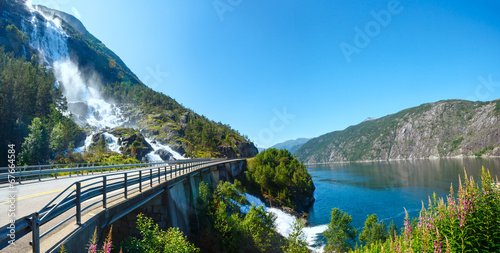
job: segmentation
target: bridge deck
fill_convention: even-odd
[[[41,182],[37,181],[27,182],[15,186],[15,191],[17,195],[16,215],[18,218],[27,216],[38,211],[70,185],[78,181],[88,179],[82,184],[82,188],[87,185],[91,185],[102,178],[99,174],[74,177],[68,177],[56,179],[47,179]],[[102,205],[102,196],[97,196],[82,202],[81,206],[82,210],[81,219],[82,225],[76,225],[75,218],[76,208],[74,207],[41,226],[40,231],[41,235],[59,223],[64,222],[64,224],[46,235],[41,241],[41,252],[49,252],[54,250],[54,246],[64,238],[72,235],[88,221],[101,212],[105,210]],[[158,168],[162,168],[160,171],[160,182],[155,177],[151,188],[149,181],[141,184],[142,193],[139,189],[138,184],[129,187],[127,192],[128,198],[124,199],[124,187],[107,193],[107,208],[112,208],[140,195],[147,195],[160,185],[167,183],[171,183],[175,179],[191,173],[196,172],[201,169],[244,159],[229,160],[217,161],[195,166],[182,171],[172,171],[164,170],[165,166],[148,168],[148,170],[152,170],[157,173]],[[15,245],[10,245],[3,249],[2,252],[32,252],[32,248],[29,243],[33,234],[29,233],[20,238],[16,238]],[[4,226],[9,223],[8,216],[4,215],[0,217],[0,226]],[[8,201],[0,203],[0,212],[7,213],[8,205]],[[128,170],[130,176],[129,180],[138,176],[138,171],[142,169]],[[119,175],[124,172],[102,174],[111,178],[115,175]],[[6,195],[7,191],[2,190],[8,186],[4,185],[0,187],[2,193]],[[0,196],[6,200],[9,196]]]

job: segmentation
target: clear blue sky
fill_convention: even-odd
[[[314,137],[359,123],[368,117],[381,117],[424,103],[447,99],[491,100],[500,98],[500,2],[493,0],[461,1],[404,1],[398,5],[388,0],[378,1],[327,0],[308,1],[204,0],[149,1],[99,0],[77,1],[73,0],[33,0],[78,16],[88,30],[122,58],[137,76],[149,86],[174,98],[185,106],[213,120],[225,123],[247,135],[260,147],[267,147],[279,142],[300,137]],[[355,30],[358,28],[365,34],[368,25],[369,41],[363,41]],[[378,23],[372,12],[385,14],[392,10],[390,22],[384,14]],[[348,44],[352,52],[349,63],[341,48]],[[284,119],[276,116],[276,110],[282,114],[285,109],[287,114]]]

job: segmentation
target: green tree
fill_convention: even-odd
[[[217,234],[221,241],[223,248],[235,253],[239,247],[241,241],[242,233],[239,226],[241,221],[237,213],[229,214],[226,210],[227,206],[224,201],[218,200],[218,207],[215,212],[215,216],[214,227]]]
[[[22,145],[21,153],[19,155],[19,161],[22,165],[26,164],[30,165],[33,164],[37,164],[41,159],[45,153],[44,148],[45,145],[43,127],[42,122],[39,117],[35,117],[32,121],[31,125],[29,125],[29,135],[25,139]]]
[[[327,229],[324,234],[327,240],[327,245],[325,248],[325,252],[347,252],[352,249],[356,238],[357,232],[356,228],[351,225],[352,217],[348,214],[344,212],[337,208],[333,208],[331,212],[331,219]]]
[[[62,150],[64,146],[64,137],[63,124],[60,122],[56,124],[56,125],[52,130],[51,134],[50,135],[50,140],[49,147],[52,153],[58,152]]]
[[[390,238],[394,239],[395,237],[396,234],[397,236],[398,229],[394,222],[394,220],[391,220],[391,221],[387,228],[387,234],[388,234]]]
[[[260,252],[276,252],[273,249],[273,242],[276,238],[276,234],[274,228],[274,222],[276,218],[273,214],[269,214],[264,211],[263,206],[256,207],[252,205],[250,210],[246,215],[241,225],[243,226],[247,233],[252,239],[255,246]]]
[[[303,230],[305,222],[305,220],[301,219],[296,219],[293,224],[292,226],[292,230],[289,235],[287,239],[287,246],[282,248],[285,253],[308,253],[309,249],[307,248],[308,244],[307,244]]]
[[[359,237],[359,241],[362,243],[366,243],[368,245],[379,241],[384,242],[388,237],[386,229],[386,226],[384,222],[381,223],[379,222],[376,214],[373,214],[368,216],[367,220],[365,221],[365,225],[362,232]]]
[[[246,180],[250,182],[250,187],[256,194],[263,195],[272,199],[282,205],[294,209],[305,208],[302,204],[306,203],[306,199],[312,199],[315,188],[310,175],[303,163],[298,160],[287,150],[281,150],[270,148],[259,154],[253,158],[248,160],[248,170],[245,172]]]

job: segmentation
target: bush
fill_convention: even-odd
[[[137,227],[139,230],[142,238],[130,238],[122,243],[122,249],[124,253],[131,252],[135,253],[139,252],[150,253],[162,253],[160,252],[169,253],[192,253],[199,252],[199,249],[189,242],[187,239],[179,229],[171,227],[164,231],[159,228],[157,224],[154,224],[152,219],[140,214],[138,214]]]

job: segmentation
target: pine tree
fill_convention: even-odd
[[[37,164],[44,156],[44,145],[45,147],[44,139],[44,135],[42,122],[39,117],[35,117],[29,127],[29,133],[28,137],[26,137],[24,143],[23,141],[21,152],[19,156],[19,161],[21,165],[26,164],[30,165],[33,164]]]

